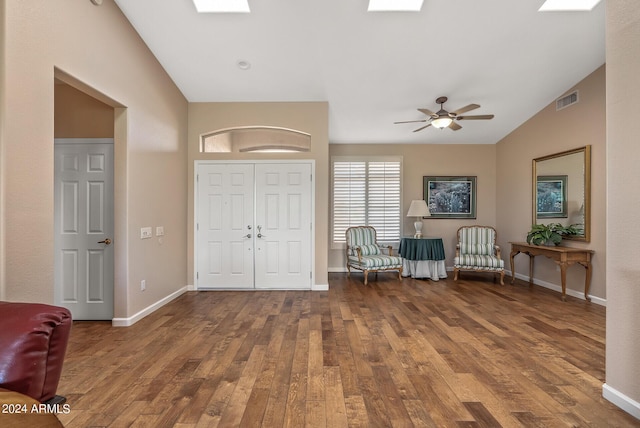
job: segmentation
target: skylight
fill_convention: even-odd
[[[368,9],[369,12],[376,11],[374,12],[385,11],[414,11],[416,12],[420,11],[424,0],[369,0],[369,4]]]
[[[601,0],[546,0],[544,4],[539,8],[539,11],[589,11],[593,9]]]
[[[246,13],[250,12],[248,0],[193,0],[193,1],[198,13]]]

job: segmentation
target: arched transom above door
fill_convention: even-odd
[[[219,130],[201,135],[200,150],[204,153],[231,153],[254,152],[309,152],[311,147],[311,136],[307,133],[295,130],[280,127],[258,126],[249,126],[245,127],[228,128]]]

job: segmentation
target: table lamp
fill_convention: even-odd
[[[416,221],[414,222],[415,232],[414,238],[422,238],[422,226],[423,228],[422,217],[430,217],[430,212],[425,200],[412,200],[410,207],[407,214],[407,217],[416,217]]]

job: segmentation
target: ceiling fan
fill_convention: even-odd
[[[429,116],[429,119],[395,122],[393,124],[424,122],[428,122],[427,124],[413,131],[414,132],[420,131],[430,126],[433,126],[439,129],[442,129],[447,127],[455,131],[463,128],[454,121],[459,120],[486,120],[491,119],[495,116],[493,114],[481,115],[471,115],[461,116],[460,114],[479,108],[481,106],[477,104],[470,104],[451,112],[446,111],[442,105],[449,99],[443,96],[436,99],[436,103],[440,105],[440,110],[435,113],[428,109],[424,108],[420,108],[417,110]]]

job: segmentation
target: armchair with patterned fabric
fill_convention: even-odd
[[[457,233],[458,239],[454,261],[454,280],[458,279],[459,271],[492,272],[500,275],[500,284],[504,286],[504,262],[501,257],[501,252],[500,248],[496,243],[496,231],[493,227],[485,226],[465,226],[459,228]]]
[[[346,262],[349,276],[352,268],[363,271],[364,277],[364,284],[367,285],[369,272],[390,271],[398,271],[398,278],[402,281],[402,257],[393,255],[391,246],[386,247],[388,254],[383,254],[382,249],[377,243],[376,230],[370,226],[356,226],[346,229]]]

